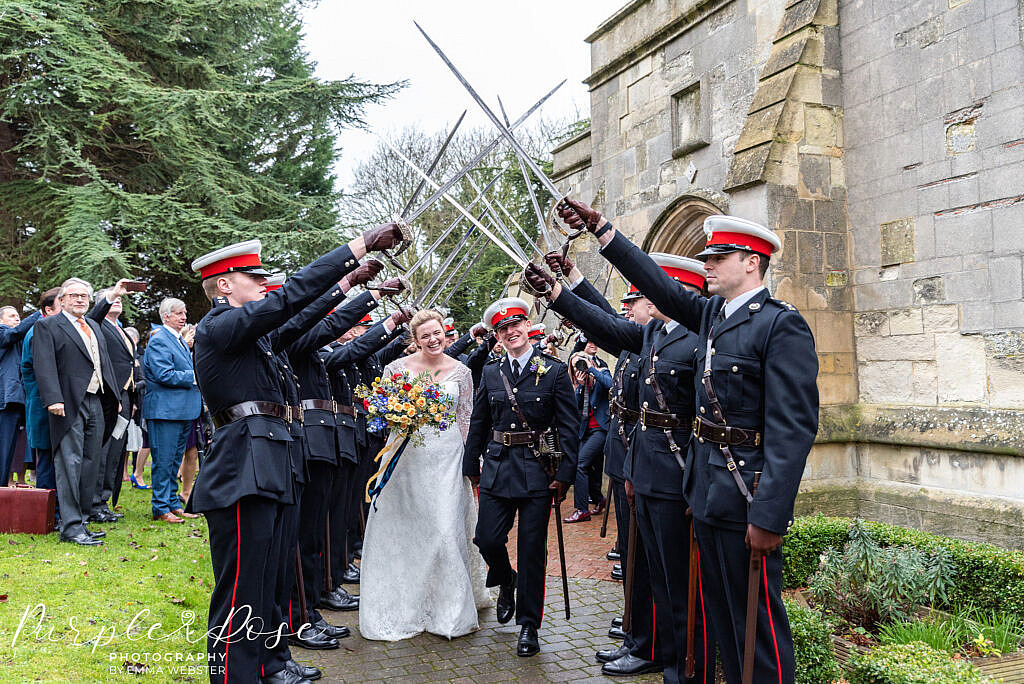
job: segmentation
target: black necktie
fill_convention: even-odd
[[[513,379],[518,379],[520,372],[520,367],[519,363],[517,359],[513,359],[511,362],[511,367]]]

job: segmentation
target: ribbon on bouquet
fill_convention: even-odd
[[[365,499],[366,503],[372,503],[376,511],[376,500],[391,477],[396,466],[401,456],[411,439],[411,434],[406,434],[404,438],[394,437],[375,456],[374,461],[382,463],[379,469],[369,480],[366,485]]]

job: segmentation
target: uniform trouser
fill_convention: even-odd
[[[121,465],[127,439],[127,430],[117,440],[111,435],[103,446],[103,461],[98,470],[98,478],[91,508],[92,513],[98,513],[109,510],[108,503],[112,495],[116,477],[120,476],[118,469]],[[119,415],[127,419],[131,408],[128,391],[122,391],[120,397],[121,410]]]
[[[697,521],[695,525],[704,587],[704,597],[714,636],[718,644],[723,669],[728,683],[735,684],[741,682],[745,640],[749,561],[750,551],[746,548],[744,531],[721,528]],[[781,599],[782,577],[782,555],[780,549],[764,557],[762,566],[759,591],[754,674],[753,681],[792,684],[794,680],[794,658],[792,637],[786,611]]]
[[[596,502],[600,501],[602,495],[600,487],[601,483],[600,475],[595,479],[592,475],[592,470],[603,458],[603,453],[608,431],[601,429],[588,429],[584,434],[579,447],[576,477],[573,489],[574,506],[577,510],[584,511],[589,510],[589,503],[591,499]],[[596,496],[595,496],[593,483],[596,479]]]
[[[296,564],[299,552],[298,541],[298,532],[301,502],[304,497],[305,485],[295,482],[293,486],[295,497],[295,504],[281,506],[281,543],[275,582],[272,615],[274,629],[283,624],[284,634],[297,632],[291,628],[293,620],[296,628],[301,627],[303,620],[300,613],[291,613],[293,588],[297,582]],[[265,671],[269,674],[282,669],[287,661],[292,660],[287,639],[283,639],[278,642],[270,644],[262,656],[262,661]]]
[[[192,420],[175,420],[147,419],[149,439],[152,457],[151,485],[152,489],[152,512],[155,517],[184,507],[178,496],[177,470],[180,466],[187,442],[188,430],[194,425]]]
[[[488,566],[487,587],[508,585],[512,580],[513,572],[507,550],[508,535],[518,512],[517,553],[516,624],[539,628],[542,621],[547,559],[547,528],[552,506],[552,498],[547,496],[518,498],[499,497],[481,490],[479,497],[479,514],[474,541]]]
[[[100,397],[95,394],[86,394],[78,411],[56,449],[54,458],[58,500],[61,512],[61,537],[68,538],[86,532],[85,519],[90,510],[97,479],[97,473],[102,457],[102,435],[104,428],[104,418]]]
[[[330,523],[331,545],[330,552],[331,574],[331,588],[342,586],[342,578],[348,566],[351,534],[351,519],[355,514],[357,528],[359,512],[353,502],[362,492],[357,493],[358,472],[359,466],[354,462],[343,459],[341,465],[336,468],[331,486],[330,513]]]
[[[54,467],[54,457],[52,449],[33,449],[36,468],[36,487],[43,489],[56,489],[56,479]]]
[[[651,588],[654,601],[655,622],[664,668],[664,681],[669,682],[685,681],[689,559],[689,519],[685,514],[687,506],[683,500],[659,498],[637,494],[635,498],[638,520],[638,530],[643,542],[651,575]],[[704,615],[698,607],[695,640],[696,682],[713,682],[714,672],[708,668],[708,660],[704,655],[713,653]],[[698,601],[702,601],[702,593],[698,590]]]
[[[268,663],[265,654],[275,645],[275,640],[286,641],[273,617],[276,582],[282,548],[283,523],[282,504],[259,496],[247,496],[228,507],[204,512],[210,535],[211,557],[215,582],[210,602],[208,648],[211,683],[238,682],[251,684],[284,668]],[[272,633],[268,636],[259,636],[259,632]]]
[[[625,645],[629,647],[633,656],[661,663],[661,657],[654,622],[655,609],[651,591],[649,569],[642,541],[638,535],[634,561],[635,565],[632,591],[631,612],[631,630],[627,634]],[[628,568],[629,549],[628,542],[628,532],[630,517],[630,510],[624,487],[624,482],[617,478],[612,478],[612,485],[617,529],[617,548],[621,554],[624,573]],[[623,589],[625,593],[626,585],[623,581]]]
[[[17,439],[18,429],[25,421],[25,413],[23,404],[11,403],[4,408],[0,410],[0,486],[6,486],[9,480]]]
[[[323,461],[309,461],[309,481],[305,488],[299,509],[299,519],[298,538],[301,557],[304,596],[307,609],[310,613],[319,607],[323,584],[323,558],[326,521],[333,480],[337,466]],[[292,632],[296,631],[301,624],[297,581],[291,595],[291,603],[288,617]],[[310,615],[310,622],[314,621]]]

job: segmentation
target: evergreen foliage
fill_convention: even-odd
[[[301,48],[300,2],[289,0],[7,0],[0,11],[0,294],[20,302],[74,274],[102,287],[127,274],[151,282],[144,302],[150,306],[164,296],[178,296],[198,312],[207,307],[189,265],[193,258],[234,241],[256,237],[264,241],[264,260],[272,267],[293,270],[341,242],[331,166],[336,157],[333,130],[362,123],[363,107],[393,94],[401,84],[377,85],[354,79],[324,82],[312,78],[314,65]]]

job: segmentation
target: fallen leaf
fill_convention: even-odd
[[[8,594],[0,594],[0,602],[7,602],[8,598]]]

